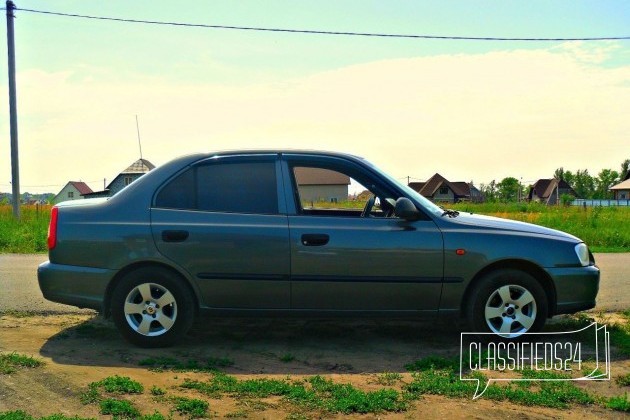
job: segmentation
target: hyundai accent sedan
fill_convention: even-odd
[[[220,315],[419,316],[460,316],[468,321],[470,331],[494,333],[509,340],[541,328],[549,316],[594,308],[600,273],[586,244],[570,234],[530,224],[442,209],[384,173],[362,158],[337,152],[277,151],[238,151],[191,155],[178,158],[148,173],[109,199],[91,199],[61,203],[52,209],[48,240],[49,260],[38,267],[39,288],[48,300],[97,310],[112,318],[123,337],[138,346],[155,347],[172,345],[185,335],[199,311]],[[348,190],[362,193],[349,197]]]

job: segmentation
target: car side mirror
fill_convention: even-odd
[[[394,213],[396,217],[404,219],[408,221],[413,221],[417,220],[421,218],[421,214],[411,200],[405,197],[401,197],[397,199],[395,206]]]

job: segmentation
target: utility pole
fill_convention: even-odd
[[[8,59],[9,93],[10,117],[11,162],[12,166],[12,185],[13,207],[13,214],[16,219],[20,219],[20,196],[19,173],[18,138],[17,115],[15,67],[15,64],[14,16],[15,5],[12,1],[6,0],[7,31]]]

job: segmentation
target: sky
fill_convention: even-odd
[[[630,40],[586,42],[548,42],[433,40],[277,33],[137,24],[47,15],[17,10],[15,24],[21,192],[57,192],[69,181],[85,181],[96,191],[140,157],[135,120],[138,116],[143,157],[158,166],[182,154],[230,149],[273,148],[312,149],[348,152],[365,157],[398,179],[425,180],[437,172],[452,181],[471,181],[478,185],[512,176],[526,184],[551,177],[558,166],[570,170],[587,169],[594,175],[604,168],[619,170],[622,161],[630,158]],[[555,38],[630,37],[630,1],[582,0],[358,1],[174,1],[14,0],[17,8],[130,19],[233,26],[443,36]],[[0,191],[11,192],[8,81],[5,75],[0,84],[0,146]],[[0,57],[7,57],[5,31],[1,31]]]

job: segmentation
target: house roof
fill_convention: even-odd
[[[139,159],[133,163],[127,168],[120,173],[122,174],[146,173],[155,168],[156,167],[152,163],[145,159]]]
[[[539,179],[532,187],[531,193],[535,193],[537,197],[544,199],[548,198],[555,190],[557,185],[560,189],[564,189],[573,190],[571,186],[567,182],[563,180],[558,181],[557,179],[553,178],[551,179]]]
[[[296,167],[294,171],[298,184],[303,185],[350,185],[350,180],[349,176],[331,170],[320,168],[316,168]]]
[[[93,191],[88,185],[83,182],[70,181],[69,184],[73,185],[81,195],[92,193]]]
[[[426,182],[411,182],[407,185],[411,188],[417,192],[418,192],[425,186]]]
[[[450,182],[456,195],[461,196],[470,196],[471,194],[471,188],[469,183],[459,181],[461,182]]]
[[[623,190],[630,189],[630,178],[610,188],[612,190]]]
[[[476,188],[469,183],[465,182],[450,182],[438,173],[435,173],[427,182],[411,182],[407,185],[413,189],[426,197],[432,197],[441,186],[445,186],[451,189],[456,196],[461,197],[471,197],[471,190]]]

